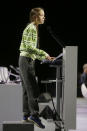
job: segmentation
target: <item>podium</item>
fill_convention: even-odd
[[[59,67],[57,67],[58,69],[57,76],[56,93],[56,105],[57,113],[60,114],[60,119],[61,117],[62,121],[60,125],[63,125],[63,128],[67,131],[70,129],[76,129],[76,107],[77,91],[77,46],[65,46],[67,47],[63,48],[63,52],[62,65],[62,84],[61,86],[59,79],[60,81],[60,71]],[[56,125],[55,131],[60,131],[63,129],[60,130]]]

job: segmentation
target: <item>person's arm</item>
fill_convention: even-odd
[[[40,49],[36,48],[37,36],[36,32],[34,31],[36,30],[30,29],[26,30],[25,30],[23,34],[22,40],[23,44],[21,43],[20,51],[21,50],[31,53],[29,54],[34,54],[36,57],[36,59],[42,60],[51,56],[47,55],[49,54],[44,51]]]

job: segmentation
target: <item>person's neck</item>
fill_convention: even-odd
[[[37,29],[39,24],[35,22],[31,22],[36,26]]]
[[[87,74],[87,71],[85,71],[83,72]]]

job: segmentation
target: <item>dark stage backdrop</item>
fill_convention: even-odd
[[[87,62],[86,59],[87,56],[86,56],[85,52],[86,50],[84,46],[80,42],[80,3],[73,2],[73,0],[70,1],[66,3],[66,1],[62,2],[64,1],[59,2],[58,0],[50,1],[52,0],[43,0],[39,1],[35,0],[30,0],[32,1],[21,1],[18,3],[17,1],[9,3],[8,2],[4,4],[3,2],[1,5],[2,9],[1,10],[1,17],[0,22],[1,20],[0,29],[1,34],[0,41],[0,65],[3,66],[8,66],[11,64],[15,66],[18,66],[19,50],[19,48],[21,40],[23,30],[26,26],[29,21],[29,13],[31,9],[32,8],[36,7],[40,7],[44,8],[45,12],[46,20],[44,25],[40,25],[39,27],[40,41],[40,48],[44,49],[46,51],[52,56],[56,56],[60,53],[62,52],[62,47],[58,44],[60,43],[64,46],[69,45],[69,46],[73,45],[77,45],[79,49],[78,60],[78,68],[80,72],[82,69],[82,65]],[[55,41],[48,30],[52,30],[52,33],[55,35],[59,42]]]

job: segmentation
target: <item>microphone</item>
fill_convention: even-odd
[[[54,34],[50,26],[47,26],[47,29],[50,34],[55,41],[63,48],[64,47],[59,40]]]

